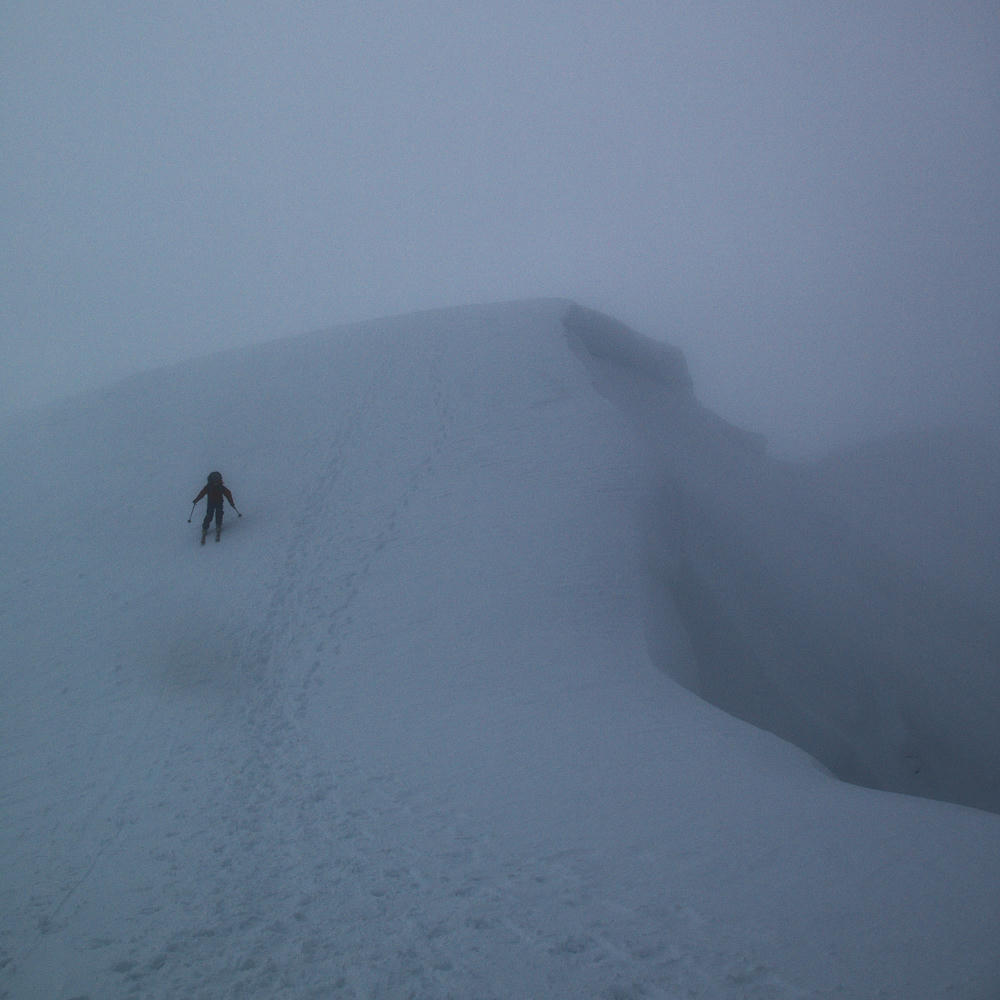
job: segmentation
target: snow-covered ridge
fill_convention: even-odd
[[[884,560],[870,583],[866,549],[821,526],[841,524],[815,494],[703,410],[681,373],[601,321],[584,350],[564,323],[570,303],[546,301],[423,313],[310,335],[151,373],[0,428],[0,685],[0,997],[527,997],[896,998],[992,1000],[1000,991],[1000,816],[845,784],[770,731],[790,704],[814,713],[824,739],[848,723],[847,743],[870,749],[881,733],[894,761],[901,731],[919,736],[926,770],[956,763],[933,742],[939,716],[922,712],[940,693],[921,670],[916,695],[880,716],[881,660],[850,674],[848,653],[868,651],[881,614],[852,618],[870,595],[885,608]],[[221,468],[244,517],[228,514],[221,542],[201,549],[190,503],[210,469]],[[739,711],[779,705],[759,729],[713,707],[670,678],[697,689],[713,676],[742,696]],[[987,750],[995,725],[964,716]],[[920,662],[955,652],[956,628]],[[966,689],[946,703],[954,722],[968,706]],[[832,666],[802,653],[840,651]]]
[[[803,507],[800,485],[777,475],[770,483],[753,482],[749,489],[757,510],[744,507],[742,523],[695,490],[683,493],[686,527],[682,557],[666,570],[673,614],[679,613],[696,651],[697,676],[690,686],[710,701],[803,747],[843,778],[877,788],[945,799],[1000,811],[1000,743],[989,721],[1000,709],[997,681],[1000,641],[995,612],[985,613],[948,583],[922,577],[908,561],[828,509]]]
[[[854,513],[864,489],[859,475],[852,491],[834,477],[768,460],[758,438],[730,425],[697,404],[681,353],[651,341],[609,317],[571,304],[563,320],[598,388],[633,424],[659,477],[647,551],[652,583],[647,625],[655,657],[671,675],[713,703],[802,746],[843,778],[882,789],[936,797],[1000,811],[1000,741],[988,719],[1000,716],[1000,623],[993,604],[980,599],[987,566],[976,572],[968,550],[977,542],[987,552],[996,552],[995,513],[1000,497],[995,471],[1000,450],[979,437],[966,445],[966,458],[950,438],[939,449],[951,464],[920,488],[913,474],[905,477],[911,488],[880,508],[882,537],[874,530],[875,510],[860,521]],[[884,444],[883,466],[914,465],[913,445],[908,440]],[[929,575],[916,526],[936,541],[937,564]],[[679,615],[692,653],[679,659],[672,638]],[[973,590],[965,595],[952,575],[964,565]],[[951,520],[964,501],[968,514],[960,538]],[[916,454],[925,469],[936,465],[926,443]],[[889,545],[892,539],[906,526],[907,544]]]
[[[614,318],[570,302],[563,317],[563,324],[570,333],[590,355],[625,367],[639,376],[649,378],[670,389],[692,391],[693,385],[685,358],[680,350],[667,344],[646,338]]]
[[[700,422],[741,447],[763,454],[767,445],[763,436],[735,426],[713,412],[697,406],[693,384],[683,352],[669,344],[646,337],[614,318],[570,302],[562,317],[571,347],[591,374],[595,388],[631,417],[641,435],[649,439],[655,449],[659,447],[660,417],[650,418],[650,410],[687,412],[697,408]]]

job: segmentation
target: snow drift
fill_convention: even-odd
[[[682,356],[572,303],[550,301],[422,314],[303,337],[144,375],[102,392],[5,423],[0,662],[3,672],[1,997],[673,997],[995,997],[1000,989],[1000,818],[983,810],[841,783],[826,768],[865,784],[996,809],[996,633],[988,610],[894,546],[867,538],[826,474],[771,462],[757,439],[698,406]],[[187,505],[211,467],[223,470],[245,517],[227,520],[221,544],[199,548]]]

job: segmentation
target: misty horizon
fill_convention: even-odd
[[[433,308],[544,297],[574,299],[684,351],[699,399],[729,420],[765,435],[778,452],[806,454],[909,427],[971,422],[1000,427],[1000,128],[1000,29],[994,5],[879,2],[848,12],[783,3],[772,7],[577,4],[414,4],[404,12],[380,4],[331,12],[288,6],[235,12],[186,3],[164,11],[65,8],[48,2],[4,12],[1,122],[6,146],[0,181],[8,238],[0,290],[3,411],[31,407],[150,368],[279,337]]]

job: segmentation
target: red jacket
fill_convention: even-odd
[[[228,500],[229,504],[235,508],[233,497],[229,489],[223,483],[215,484],[206,484],[193,501],[194,505],[203,497],[207,495],[209,507],[214,507],[222,505],[224,496]]]

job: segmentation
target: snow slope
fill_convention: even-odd
[[[702,701],[735,684],[740,702],[728,708],[778,730],[801,716],[755,690],[755,678],[794,686],[793,705],[811,704],[819,730],[840,733],[859,697],[859,673],[780,660],[801,653],[819,618],[817,591],[837,579],[839,615],[911,596],[843,569],[840,535],[819,544],[812,487],[767,461],[757,442],[697,406],[682,358],[592,313],[555,301],[429,313],[305,337],[161,371],[4,426],[0,667],[2,674],[0,997],[55,999],[113,997],[996,998],[1000,993],[1000,817],[982,810],[843,784],[803,751]],[[902,709],[889,716],[865,704],[862,721],[813,750],[872,752],[886,718],[898,720],[880,764],[891,780],[901,744],[915,741],[936,767],[974,772],[960,790],[989,795],[978,769],[994,750],[989,731],[956,748],[948,726],[943,750]],[[228,514],[222,542],[199,548],[187,505],[212,467],[223,471],[245,517]],[[879,669],[876,617],[862,621],[871,642],[845,646],[846,624],[831,630],[837,652],[863,650],[867,669]],[[747,532],[763,532],[767,558],[748,559]],[[766,569],[766,600],[756,598],[748,565]],[[996,694],[982,677],[976,690],[986,705]],[[712,648],[713,619],[728,638]],[[978,708],[959,698],[950,716]],[[782,548],[782,520],[796,539]]]

